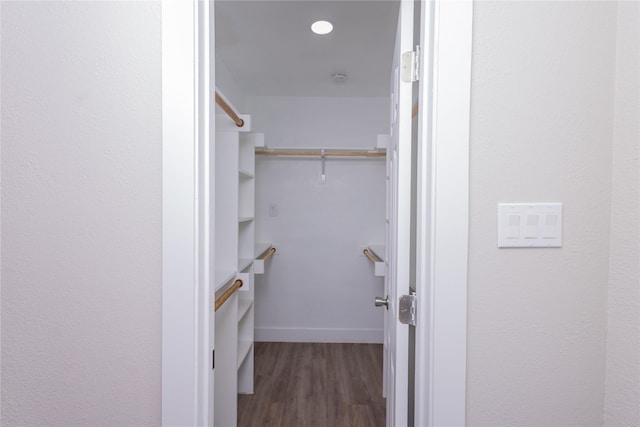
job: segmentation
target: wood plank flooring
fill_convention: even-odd
[[[253,395],[239,395],[238,408],[238,427],[278,426],[283,427],[373,427],[385,425],[385,400],[382,396],[382,345],[372,344],[283,343],[255,343],[255,379]]]

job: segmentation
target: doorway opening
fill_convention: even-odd
[[[224,129],[213,122],[214,47],[210,29],[213,25],[213,2],[162,0],[163,132],[163,280],[162,413],[163,423],[174,425],[210,425],[214,420],[214,410],[225,400],[214,394],[214,384],[224,372],[220,350],[239,347],[238,342],[230,346],[220,344],[212,308],[219,279],[225,282],[227,273],[234,286],[247,282],[243,292],[255,288],[250,275],[235,279],[245,273],[212,270],[220,266],[215,257],[227,254],[234,269],[262,263],[263,273],[271,269],[264,258],[247,263],[238,259],[241,222],[245,231],[256,230],[256,217],[238,215],[240,204],[239,191],[229,192],[227,186],[248,189],[256,178],[254,171],[239,170],[240,158],[247,165],[245,156],[240,157],[240,138],[236,134],[235,157],[226,163],[216,150],[222,146],[212,134]],[[472,4],[470,0],[451,2],[436,0],[423,9],[422,23],[430,30],[421,34],[421,44],[425,47],[419,61],[421,78],[419,122],[423,127],[418,146],[418,186],[416,266],[422,266],[416,279],[419,320],[416,329],[416,391],[415,420],[416,425],[465,425],[466,323],[466,271],[468,236],[468,177]],[[230,211],[232,227],[219,227],[216,222],[221,216],[208,214],[221,205],[236,206]],[[249,313],[253,304],[240,306],[237,292],[224,305],[237,313]],[[314,179],[331,183],[334,164],[321,162],[320,171]],[[220,179],[216,172],[222,169],[215,161],[230,166],[237,173],[230,179]],[[217,247],[223,229],[236,234],[230,246]],[[285,205],[269,205],[265,218],[277,217]],[[340,306],[342,294],[337,292],[326,305],[332,309]],[[398,303],[396,295],[376,299],[381,305]],[[305,301],[304,308],[320,307],[325,300]],[[261,138],[254,134],[244,145],[257,145]],[[292,333],[290,328],[272,328],[274,333]],[[388,420],[387,425],[407,425],[406,421]],[[254,198],[244,198],[251,210],[255,209]],[[238,399],[234,391],[232,402],[234,415]],[[408,386],[396,388],[391,395],[408,390]],[[311,332],[327,333],[308,329],[302,334],[308,337]],[[322,259],[310,259],[306,263],[322,263]],[[330,328],[332,333],[340,333],[340,328]],[[227,371],[237,374],[237,365]],[[411,45],[403,47],[403,52],[411,50]],[[292,286],[292,295],[300,290]],[[266,248],[272,256],[274,248]]]
[[[385,309],[373,305],[377,296],[385,297],[385,244],[389,230],[389,166],[385,158],[395,112],[391,95],[394,53],[399,9],[399,1],[215,1],[215,86],[236,110],[250,116],[250,129],[236,142],[241,145],[238,162],[243,163],[242,144],[258,146],[254,162],[237,186],[238,215],[248,219],[237,224],[238,247],[233,249],[243,259],[243,241],[253,241],[256,258],[264,247],[277,248],[260,272],[237,265],[240,274],[247,274],[249,287],[238,296],[238,312],[216,314],[216,354],[231,343],[225,326],[237,321],[237,339],[254,341],[245,358],[238,355],[237,390],[240,394],[237,421],[242,425],[245,413],[252,412],[271,419],[302,416],[281,406],[284,392],[297,389],[304,405],[322,405],[322,399],[311,398],[316,391],[330,399],[324,402],[323,414],[332,420],[363,421],[363,425],[385,425],[385,413],[381,412],[387,385],[383,368]],[[214,418],[223,425],[234,420],[231,400],[220,396],[229,391],[234,374],[216,374]],[[216,172],[216,207],[233,177],[232,173],[226,178]],[[317,20],[331,23],[332,32],[317,35],[311,28]],[[261,403],[259,386],[270,388],[275,401]],[[383,266],[381,276],[368,257],[369,253]],[[265,404],[272,409],[249,410],[251,403]],[[227,169],[227,160],[216,159],[216,167]],[[358,156],[358,152],[376,152],[383,156]],[[219,258],[229,245],[215,246]],[[234,159],[221,149],[217,154],[227,159]],[[216,132],[228,132],[228,128],[221,124]],[[335,400],[354,404],[343,408]],[[219,223],[214,229],[230,229]],[[224,199],[234,205],[232,196]]]

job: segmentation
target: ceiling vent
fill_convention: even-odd
[[[342,73],[336,73],[332,75],[331,78],[334,82],[338,84],[342,84],[346,82],[347,80],[347,75]]]

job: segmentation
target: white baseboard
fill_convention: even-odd
[[[311,328],[274,328],[264,327],[262,328],[255,328],[254,340],[257,342],[311,342],[334,343],[370,343],[383,344],[383,329],[333,329]]]

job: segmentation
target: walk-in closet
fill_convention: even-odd
[[[398,1],[215,1],[215,135],[211,149],[213,204],[212,237],[216,244],[211,258],[215,269],[215,333],[214,422],[215,426],[260,425],[268,420],[278,426],[311,422],[306,416],[326,421],[326,425],[384,425],[383,351],[385,308],[374,306],[375,297],[385,298],[386,246],[390,209],[388,201],[390,164],[387,154],[392,122],[391,78],[399,5]],[[311,27],[315,21],[327,21],[333,29],[325,34],[316,34]],[[251,400],[261,386],[273,400],[265,403]],[[286,388],[297,389],[302,399],[284,397]]]

